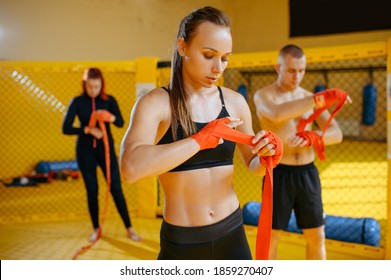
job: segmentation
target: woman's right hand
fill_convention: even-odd
[[[215,129],[222,125],[225,125],[229,127],[234,128],[239,125],[243,123],[240,119],[226,117],[226,118],[217,119],[210,122],[203,128],[198,132],[190,136],[190,138],[192,138],[196,140],[200,147],[200,150],[208,149],[210,148],[214,148],[218,145],[223,143],[223,139],[219,137],[214,135],[214,133]]]
[[[102,131],[98,128],[97,127],[91,128],[87,126],[87,127],[84,128],[85,135],[86,134],[90,134],[94,136],[95,138],[100,139],[104,136],[103,135]]]

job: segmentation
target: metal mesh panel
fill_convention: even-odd
[[[386,141],[386,84],[385,57],[308,64],[308,70],[302,84],[304,88],[311,90],[318,84],[325,83],[329,88],[336,87],[347,90],[353,100],[353,104],[343,108],[336,117],[344,133],[343,143],[326,147],[327,161],[315,160],[320,172],[323,191],[324,208],[328,215],[351,217],[371,217],[379,221],[381,228],[381,241],[380,246],[384,248],[386,231],[386,203],[387,180]],[[1,119],[0,128],[2,132],[0,147],[1,160],[0,165],[0,179],[4,181],[32,172],[40,160],[50,161],[73,160],[75,156],[75,137],[63,135],[61,129],[65,109],[72,97],[80,94],[82,71],[90,65],[63,63],[0,63],[0,87],[2,91]],[[40,185],[36,187],[6,187],[0,183],[0,220],[22,221],[36,217],[40,219],[54,217],[63,219],[69,217],[86,216],[88,212],[84,187],[82,180],[60,181]],[[135,73],[125,62],[111,63],[99,63],[105,77],[107,93],[115,95],[126,123],[124,128],[111,127],[118,156],[119,146],[128,124],[128,118],[135,101]],[[230,68],[225,71],[224,86],[237,90],[243,83],[247,88],[247,99],[253,115],[253,124],[255,132],[260,129],[252,99],[255,90],[275,81],[276,75],[272,67]],[[247,201],[261,201],[261,185],[262,178],[250,175],[236,154],[234,162],[235,168],[234,185],[242,207]],[[363,87],[371,78],[377,88],[376,121],[370,126],[362,124]],[[137,189],[123,182],[123,189],[130,211],[137,211],[136,206]],[[161,86],[169,83],[169,68],[162,68],[158,70],[157,85]],[[105,182],[103,176],[99,172],[100,206],[104,204]],[[110,198],[109,210],[116,215],[115,206]],[[159,204],[163,206],[163,195],[159,187]]]
[[[0,87],[2,91],[2,103],[0,128],[2,132],[0,147],[1,160],[0,165],[0,179],[7,184],[17,177],[32,174],[38,162],[43,161],[64,161],[75,160],[75,152],[76,136],[62,135],[62,125],[64,114],[71,99],[81,93],[81,82],[84,69],[97,64],[84,65],[69,63],[6,63],[0,63]],[[64,218],[78,216],[86,216],[88,212],[84,184],[81,178],[70,181],[54,180],[50,183],[40,183],[35,187],[18,186],[10,187],[0,184],[0,220],[17,220]],[[127,62],[111,63],[97,63],[105,78],[107,93],[116,97],[125,121],[125,128],[112,127],[112,131],[117,155],[119,155],[119,147],[127,126],[131,109],[135,101],[135,74]],[[136,189],[124,184],[123,189],[130,211],[135,211]],[[103,209],[106,188],[106,184],[102,172],[98,172],[99,185],[99,197],[101,209]],[[114,204],[110,198],[109,203],[109,213],[116,212]]]
[[[319,169],[322,185],[322,193],[325,212],[329,215],[345,217],[368,217],[376,219],[380,223],[381,233],[380,247],[384,247],[386,231],[387,176],[386,143],[386,57],[376,57],[366,59],[346,60],[308,64],[306,74],[301,86],[311,91],[315,89],[316,85],[322,84],[330,88],[340,88],[348,91],[353,100],[353,104],[346,106],[337,114],[336,118],[344,134],[344,141],[340,144],[325,147],[327,159],[323,161],[316,159],[315,163]],[[227,69],[224,76],[225,86],[238,90],[240,85],[245,85],[247,89],[247,100],[252,112],[254,131],[261,129],[255,113],[255,106],[253,100],[253,96],[256,90],[274,82],[277,77],[273,67],[254,67],[252,68],[241,68]],[[242,166],[241,161],[235,161],[235,186],[242,204],[251,201],[260,201],[261,191],[261,185],[260,180],[252,178]],[[372,81],[377,89],[376,120],[373,125],[364,125],[362,119],[363,105],[363,86]]]

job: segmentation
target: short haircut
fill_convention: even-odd
[[[293,58],[297,58],[299,59],[303,57],[305,55],[302,49],[298,46],[293,44],[290,44],[285,46],[280,50],[278,58],[280,63],[280,58],[284,57],[288,55],[292,56]]]

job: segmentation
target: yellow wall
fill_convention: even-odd
[[[289,17],[288,0],[128,0],[25,0],[21,1],[9,0],[0,0],[0,59],[7,60],[72,61],[88,60],[92,61],[127,60],[145,56],[155,56],[169,61],[179,21],[194,8],[206,5],[212,5],[225,11],[232,20],[235,53],[273,51],[288,43],[296,43],[306,48],[380,41],[386,41],[391,35],[391,30],[352,33],[328,36],[289,38]]]

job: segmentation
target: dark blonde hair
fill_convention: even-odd
[[[179,126],[183,129],[184,136],[187,137],[196,132],[195,126],[191,119],[191,112],[188,99],[188,95],[185,90],[182,72],[182,56],[178,53],[177,44],[174,50],[171,66],[171,76],[169,88],[170,94],[170,102],[172,115],[171,126],[174,140],[176,140],[176,133]],[[223,12],[215,8],[207,6],[194,10],[181,21],[176,39],[181,38],[188,44],[189,44],[195,35],[199,25],[205,22],[210,22],[219,26],[230,28],[230,20]]]

